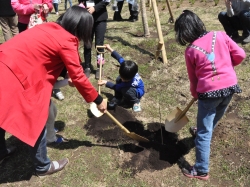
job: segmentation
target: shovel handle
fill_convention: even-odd
[[[100,54],[100,59],[101,59],[99,71],[99,79],[101,82],[102,78],[102,61],[103,57],[101,52]],[[101,87],[102,86],[98,85],[98,90],[99,96],[101,93]]]
[[[177,122],[183,117],[192,105],[196,100],[197,99],[193,98],[186,107],[175,120],[174,122],[176,123]]]
[[[114,116],[113,118],[113,114],[112,116],[107,110],[106,113],[118,126],[126,133],[130,133],[130,131],[123,126]]]
[[[106,52],[103,52],[97,50],[101,48],[102,49],[106,49],[106,46],[98,46],[100,45],[96,46],[96,51],[101,54],[104,53]]]
[[[170,5],[169,0],[166,0],[166,1],[168,8],[171,18],[170,17],[171,21],[169,22],[173,23],[174,22],[174,18],[172,13]]]

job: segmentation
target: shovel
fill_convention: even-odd
[[[174,19],[171,9],[170,5],[169,0],[166,0],[166,1],[170,15],[171,16],[168,21],[170,23],[174,23]]]
[[[104,114],[100,111],[99,110],[94,102],[93,102],[91,103],[90,104],[90,109],[93,114],[97,117],[99,117],[103,115]],[[100,55],[101,61],[99,69],[99,80],[101,80],[102,74],[102,62],[103,56],[102,56],[104,52],[102,52],[98,51],[98,48],[104,48],[104,49],[107,47],[103,46],[96,46],[96,50]],[[98,92],[100,96],[101,93],[100,86],[101,88],[100,84],[98,87]],[[103,99],[105,103],[106,102],[107,104],[107,99]]]
[[[149,140],[148,139],[137,134],[133,132],[131,132],[122,125],[114,116],[107,111],[106,111],[105,115],[106,113],[116,124],[117,125],[124,131],[125,135],[131,138],[140,142],[149,142]],[[91,103],[90,108],[91,111],[93,115],[96,115],[94,116],[99,117],[103,115],[105,113],[102,113],[102,112],[97,109],[99,108],[97,108],[95,103]]]
[[[186,113],[192,105],[196,100],[197,99],[193,98],[183,111],[177,107],[176,108],[175,110],[170,113],[167,117],[166,121],[165,122],[165,130],[169,132],[173,132],[173,133],[177,132],[189,122],[189,120],[186,115]]]
[[[125,135],[131,138],[140,142],[149,142],[149,140],[148,139],[137,134],[133,132],[131,132],[126,128],[111,114],[110,114],[107,110],[105,114],[107,114],[116,124],[117,125],[124,131]],[[97,117],[99,117],[103,115],[105,113],[100,112],[97,108],[95,104],[94,106],[93,103],[90,107],[91,112]]]

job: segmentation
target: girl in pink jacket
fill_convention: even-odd
[[[11,0],[11,4],[13,8],[13,10],[17,13],[18,17],[18,25],[19,33],[20,33],[25,30],[26,30],[30,19],[31,14],[35,13],[37,11],[43,11],[44,14],[47,14],[52,11],[53,7],[52,4],[52,0]]]
[[[184,10],[175,23],[176,40],[179,44],[184,46],[188,44],[185,53],[185,57],[188,74],[190,82],[190,88],[192,96],[198,100],[197,128],[191,128],[192,134],[196,136],[195,140],[196,150],[196,160],[195,165],[189,168],[183,168],[182,171],[185,176],[192,178],[197,178],[203,180],[208,180],[209,176],[209,167],[210,145],[213,131],[217,123],[221,118],[225,112],[227,107],[231,100],[234,93],[240,93],[241,90],[237,83],[237,78],[234,67],[242,62],[246,55],[243,49],[238,46],[225,32],[207,31],[204,24],[196,14],[188,10]]]

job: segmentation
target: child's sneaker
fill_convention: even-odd
[[[109,102],[109,107],[113,107],[121,102],[120,100],[114,97],[115,98],[111,98],[113,99]]]
[[[57,136],[57,140],[55,142],[56,144],[60,144],[60,143],[64,142],[64,138],[59,136],[58,138]]]
[[[99,66],[101,62],[101,58],[98,58],[97,63]],[[102,59],[102,65],[106,64],[105,63],[105,59],[103,57]]]
[[[54,129],[55,133],[58,133],[59,131],[59,129],[55,128]]]
[[[64,96],[60,90],[61,89],[54,89],[53,92],[54,92],[54,96],[61,101],[62,100],[64,100]]]
[[[193,166],[189,168],[191,169],[182,168],[182,173],[187,177],[192,178],[196,178],[202,180],[208,180],[209,178],[209,174],[207,173],[203,173],[196,171],[194,167]]]
[[[189,132],[190,130],[190,134],[194,137],[196,137],[197,133],[197,127],[192,126],[191,128],[190,126]]]
[[[140,103],[135,103],[133,106],[133,111],[136,112],[140,112],[141,110],[141,108]]]

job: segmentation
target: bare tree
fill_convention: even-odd
[[[145,0],[140,0],[140,7],[142,14],[141,12],[142,18],[142,20],[144,32],[144,37],[149,37],[150,35],[148,25],[146,10]]]

